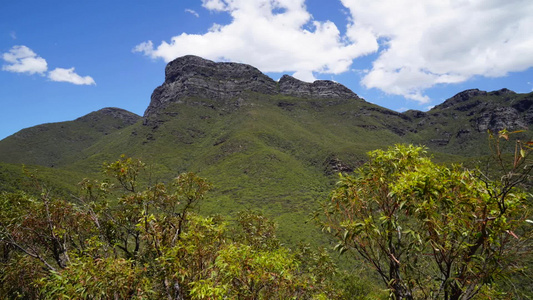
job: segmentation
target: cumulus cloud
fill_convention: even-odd
[[[198,18],[199,16],[199,15],[195,10],[189,9],[185,9],[185,12],[188,13],[192,14],[193,15]]]
[[[209,10],[220,11],[222,11],[227,10],[227,6],[226,1],[222,0],[202,0],[202,6]]]
[[[371,1],[341,0],[344,6],[350,9],[353,20],[353,30],[348,32],[354,39],[362,35],[357,29],[370,29],[365,35],[370,34],[370,39],[383,40],[382,48],[369,73],[364,76],[361,83],[368,88],[378,88],[388,93],[400,95],[424,103],[430,99],[422,93],[425,89],[440,84],[451,84],[465,81],[477,75],[488,77],[505,76],[508,72],[521,71],[533,66],[533,36],[530,31],[533,26],[533,2],[526,0],[425,0],[377,0]]]
[[[373,53],[377,55],[370,69],[362,75],[360,84],[367,88],[377,88],[389,94],[400,95],[423,104],[431,101],[424,91],[432,86],[463,82],[475,76],[498,77],[533,67],[533,34],[533,0],[403,0],[339,0],[349,12],[344,24],[336,24],[331,21],[316,21],[308,11],[303,0],[201,0],[203,8],[213,12],[230,14],[231,22],[225,25],[214,24],[203,34],[182,33],[156,45],[151,41],[142,42],[133,49],[155,59],[171,60],[182,55],[193,54],[214,60],[230,60],[251,64],[266,72],[293,72],[300,80],[314,80],[313,74],[337,74],[349,71],[351,66],[357,58]],[[341,34],[338,25],[346,29],[345,35]]]
[[[2,67],[2,70],[11,72],[33,74],[38,74],[45,75],[48,69],[48,65],[45,59],[39,56],[29,48],[23,45],[17,45],[19,46],[14,46],[7,52],[2,54],[2,59],[8,63]],[[73,68],[68,69],[60,68],[56,68],[50,72],[49,71],[47,77],[53,81],[66,82],[72,83],[78,85],[95,85],[95,82],[92,77],[88,76],[83,77],[75,73]]]
[[[94,85],[96,84],[92,77],[88,76],[83,77],[79,75],[74,72],[74,68],[67,69],[61,68],[56,68],[48,73],[48,78],[53,81],[62,82],[67,82],[72,83],[78,85]]]
[[[354,39],[341,35],[337,25],[330,21],[320,22],[313,19],[305,6],[304,0],[202,0],[203,7],[212,11],[229,13],[232,19],[231,23],[227,25],[213,24],[205,34],[201,35],[183,33],[171,38],[170,42],[164,41],[154,48],[153,41],[146,41],[134,47],[133,51],[142,53],[153,58],[161,58],[167,62],[185,54],[193,54],[214,60],[229,60],[251,64],[266,72],[291,72],[300,79],[309,81],[314,79],[313,72],[336,74],[348,71],[354,59],[360,56],[374,52],[379,48],[375,39],[369,39],[370,35],[365,36],[365,28],[355,30],[361,34]]]
[[[39,56],[29,48],[25,46],[19,45],[17,46],[13,46],[8,52],[2,54],[2,59],[8,63],[2,66],[2,70],[12,72],[18,73],[39,74],[44,74],[47,70],[47,64],[46,60]]]

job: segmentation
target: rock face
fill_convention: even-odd
[[[360,99],[357,95],[349,89],[338,83],[326,80],[318,80],[312,83],[307,83],[285,74],[279,81],[279,90],[281,94],[291,96],[303,98],[344,99]]]
[[[144,117],[149,117],[157,113],[159,109],[170,103],[180,103],[185,97],[193,97],[223,101],[229,100],[237,97],[244,92],[255,92],[270,95],[280,94],[304,98],[327,99],[360,99],[357,95],[342,85],[331,81],[320,80],[313,83],[306,83],[287,75],[283,76],[278,83],[255,68],[249,65],[239,63],[221,62],[217,63],[196,56],[188,55],[177,59],[167,64],[165,71],[165,81],[162,85],[155,89],[152,95],[150,104],[145,112]]]
[[[165,71],[165,81],[162,85],[155,89],[151,97],[151,101],[144,115],[146,117],[157,112],[158,109],[172,102],[179,102],[186,97],[193,97],[206,98],[216,100],[226,100],[236,97],[244,91],[250,91],[268,94],[272,94],[276,92],[276,82],[253,67],[248,65],[236,63],[217,63],[195,56],[190,55],[178,58],[167,64]]]
[[[487,91],[481,91],[478,89],[469,89],[471,90],[466,90],[455,95],[441,104],[436,106],[435,108],[446,108],[458,105],[459,103],[464,102],[474,97],[479,96],[483,96],[487,95]]]
[[[495,132],[504,129],[516,130],[520,129],[527,129],[528,125],[526,120],[520,116],[518,111],[511,107],[495,107],[491,109],[485,110],[481,114],[476,120],[476,124],[478,132],[484,132],[488,130]]]
[[[533,122],[533,101],[529,96],[523,97],[508,89],[504,88],[496,91],[488,92],[477,89],[466,90],[457,94],[434,108],[430,112],[436,112],[441,113],[445,116],[451,115],[456,117],[462,113],[469,123],[477,132],[485,132],[488,130],[495,132],[503,129],[514,130],[520,130],[527,129],[529,124]]]

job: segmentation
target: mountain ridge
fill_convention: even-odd
[[[490,92],[473,89],[463,91],[458,93],[426,112],[413,110],[400,113],[367,102],[342,84],[326,80],[318,80],[311,83],[301,81],[289,75],[283,75],[277,82],[250,65],[230,62],[214,62],[197,56],[187,55],[169,62],[165,69],[165,79],[162,85],[155,88],[143,117],[119,108],[103,108],[72,121],[44,124],[24,129],[0,142],[0,154],[4,153],[2,161],[18,163],[22,162],[47,165],[68,164],[74,160],[59,161],[65,155],[61,148],[71,148],[79,150],[75,157],[79,157],[81,150],[89,148],[104,136],[143,120],[143,126],[148,126],[154,130],[172,118],[183,117],[183,109],[168,109],[174,105],[199,106],[224,114],[239,110],[241,106],[258,105],[251,99],[266,98],[277,98],[273,103],[280,109],[288,112],[301,109],[323,111],[333,106],[346,107],[345,111],[339,112],[337,118],[360,119],[355,126],[370,131],[386,129],[405,141],[425,144],[437,151],[464,154],[469,150],[457,151],[458,145],[464,146],[464,141],[454,142],[459,136],[471,138],[475,132],[497,131],[503,129],[527,129],[529,124],[533,123],[533,94],[518,94],[505,88]],[[28,142],[39,146],[20,152],[20,143],[38,136],[45,142]],[[64,127],[71,128],[72,122],[84,128],[79,133],[66,131]],[[450,119],[459,119],[463,121],[454,122],[460,126],[451,126]],[[144,145],[153,138],[153,133],[148,133]],[[46,155],[57,159],[46,159]],[[47,141],[53,141],[54,147]],[[41,158],[31,158],[36,155]],[[210,117],[205,115],[200,118]]]
[[[165,69],[165,79],[162,85],[156,88],[152,94],[150,103],[144,114],[145,118],[157,113],[158,109],[170,102],[179,102],[182,98],[191,97],[206,98],[223,101],[239,97],[244,92],[256,92],[261,94],[272,95],[279,94],[289,96],[316,99],[360,99],[355,93],[341,84],[326,80],[318,80],[311,83],[304,82],[286,74],[277,82],[261,72],[256,68],[247,64],[227,62],[215,62],[196,56],[188,55],[176,59],[168,63]]]
[[[342,85],[329,81],[306,83],[285,75],[277,83],[252,66],[234,63],[217,63],[189,55],[167,64],[165,81],[154,90],[144,117],[116,108],[105,108],[71,121],[40,125],[25,129],[0,141],[0,162],[39,165],[83,177],[98,176],[102,162],[116,160],[121,154],[142,159],[147,164],[150,174],[149,182],[166,181],[185,171],[195,172],[214,183],[215,189],[202,208],[205,213],[231,214],[243,209],[255,209],[263,211],[280,223],[280,237],[285,241],[310,241],[318,235],[313,225],[306,222],[308,214],[317,208],[317,200],[326,197],[339,172],[351,172],[364,162],[368,151],[398,143],[426,144],[438,162],[457,162],[487,154],[488,147],[486,130],[522,129],[533,123],[533,94],[518,94],[505,90],[490,92],[472,90],[459,93],[427,112],[411,111],[401,113],[367,102]],[[519,137],[526,140],[532,131],[525,131]],[[70,174],[67,182],[76,181]]]

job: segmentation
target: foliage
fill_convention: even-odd
[[[365,101],[343,100],[329,101],[273,95],[263,95],[245,92],[241,96],[244,101],[237,107],[234,100],[222,101],[200,98],[185,98],[182,103],[167,103],[155,120],[141,121],[129,126],[111,118],[106,117],[95,122],[83,122],[79,119],[72,121],[31,128],[0,142],[0,160],[7,162],[55,166],[48,171],[57,174],[74,185],[84,177],[101,179],[99,164],[103,161],[113,161],[124,153],[128,156],[140,158],[146,165],[140,180],[169,183],[178,173],[193,171],[213,183],[215,188],[209,192],[199,208],[201,213],[207,215],[219,213],[226,216],[248,209],[259,210],[278,224],[278,237],[286,244],[305,242],[324,246],[327,242],[307,217],[317,206],[317,200],[326,196],[335,180],[329,162],[334,158],[352,167],[364,159],[365,152],[391,142],[403,142],[403,138],[391,132],[379,119],[383,109]],[[399,114],[387,115],[392,127],[400,127],[404,122]],[[62,175],[65,170],[79,173]]]
[[[517,255],[528,250],[525,244],[530,241],[531,229],[521,230],[526,227],[525,219],[529,213],[525,204],[526,194],[517,189],[516,185],[484,181],[476,174],[459,166],[445,167],[434,164],[425,154],[425,148],[397,144],[386,151],[378,150],[369,153],[370,161],[360,168],[355,176],[341,176],[339,183],[324,206],[322,223],[324,230],[334,235],[340,241],[335,248],[341,252],[350,251],[367,262],[373,268],[396,299],[469,299],[483,292],[487,295],[492,293],[492,283],[514,269]],[[521,229],[520,237],[516,232]]]
[[[333,290],[332,279],[336,269],[327,254],[304,247],[293,251],[282,246],[275,236],[275,224],[260,214],[248,211],[240,214],[234,228],[220,217],[202,217],[194,212],[211,186],[206,180],[192,173],[183,173],[168,184],[158,183],[144,188],[137,180],[146,166],[138,160],[122,156],[119,161],[104,164],[104,172],[118,184],[108,180],[101,181],[84,179],[80,184],[82,192],[75,202],[69,202],[56,197],[44,189],[38,198],[24,193],[2,193],[0,200],[0,268],[1,272],[0,297],[21,298],[159,299],[211,299],[234,298],[246,299],[295,298],[334,298],[338,296]]]
[[[113,258],[111,257],[94,259],[86,256],[82,256],[75,260],[66,268],[61,271],[52,272],[35,283],[39,288],[39,294],[46,299],[67,299],[71,298],[96,299],[144,299],[149,298],[153,294],[151,290],[149,278],[145,277],[147,275],[142,268],[132,268],[133,261],[129,261],[121,258]]]

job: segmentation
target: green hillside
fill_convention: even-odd
[[[367,102],[340,84],[328,81],[302,82],[285,75],[277,83],[251,66],[231,63],[216,63],[190,56],[175,60],[167,65],[165,82],[154,90],[150,103],[143,117],[117,108],[105,108],[72,121],[40,125],[22,130],[0,141],[0,192],[14,192],[20,189],[39,196],[41,185],[67,201],[77,200],[79,185],[83,178],[103,179],[102,165],[116,161],[121,155],[141,159],[147,165],[138,179],[143,187],[161,183],[169,184],[182,172],[194,172],[214,185],[198,208],[201,215],[222,215],[228,220],[235,220],[241,211],[259,211],[278,224],[277,235],[282,243],[293,246],[301,242],[331,248],[333,241],[322,233],[311,217],[334,188],[340,173],[349,174],[368,161],[367,152],[401,143],[427,146],[433,161],[443,164],[463,162],[469,166],[486,168],[485,162],[489,159],[488,131],[496,132],[502,129],[521,130],[515,137],[528,142],[533,134],[529,127],[533,122],[533,93],[520,94],[504,89],[492,92],[469,90],[459,93],[427,112],[411,111],[400,113]],[[351,265],[353,272],[364,273],[367,267],[355,262],[346,263],[347,257],[334,257],[343,266]],[[511,153],[515,147],[512,141],[504,151]],[[118,196],[111,192],[111,202],[116,204]]]
[[[140,117],[130,112],[116,108],[105,108],[72,121],[44,124],[21,130],[13,135],[8,137],[1,141],[0,145],[1,161],[12,163],[18,163],[33,164],[51,167],[60,166],[64,166],[83,158],[80,154],[81,151],[92,145],[103,137],[136,122]]]
[[[398,113],[367,102],[337,83],[318,81],[312,84],[304,83],[285,75],[280,82],[274,82],[251,66],[230,63],[218,64],[195,57],[185,57],[167,65],[165,83],[154,91],[150,105],[144,118],[120,109],[106,108],[72,121],[41,125],[22,130],[0,142],[0,161],[15,164],[38,165],[41,172],[64,189],[85,177],[99,177],[102,163],[116,160],[122,154],[143,160],[148,165],[146,183],[167,182],[183,171],[193,171],[213,182],[215,189],[201,209],[205,213],[230,215],[244,209],[259,209],[279,222],[282,239],[288,242],[314,239],[315,226],[308,223],[308,216],[316,207],[317,201],[326,197],[340,172],[349,173],[364,162],[368,151],[398,143],[411,143],[427,145],[438,162],[469,161],[488,153],[487,130],[512,129],[526,129],[533,118],[533,94],[519,94],[506,90],[488,93],[476,90],[461,92],[428,112],[411,111]],[[529,131],[521,135],[527,139]]]
[[[243,209],[258,209],[275,218],[280,225],[281,237],[293,242],[302,238],[308,240],[314,238],[308,234],[316,230],[313,224],[308,224],[308,216],[316,207],[317,200],[325,198],[340,171],[349,172],[364,161],[366,152],[393,143],[407,141],[391,131],[380,119],[383,109],[362,101],[348,100],[326,105],[321,101],[248,93],[244,104],[237,108],[230,108],[208,99],[193,98],[182,103],[169,105],[157,119],[140,122],[105,136],[81,152],[84,158],[66,167],[70,170],[89,170],[97,173],[102,161],[112,161],[122,154],[139,158],[148,164],[152,181],[167,181],[183,171],[195,171],[215,184],[215,188],[202,210],[206,213],[232,214]],[[397,120],[398,126],[403,120],[398,114],[390,112]],[[372,126],[373,130],[369,131],[367,126]]]

